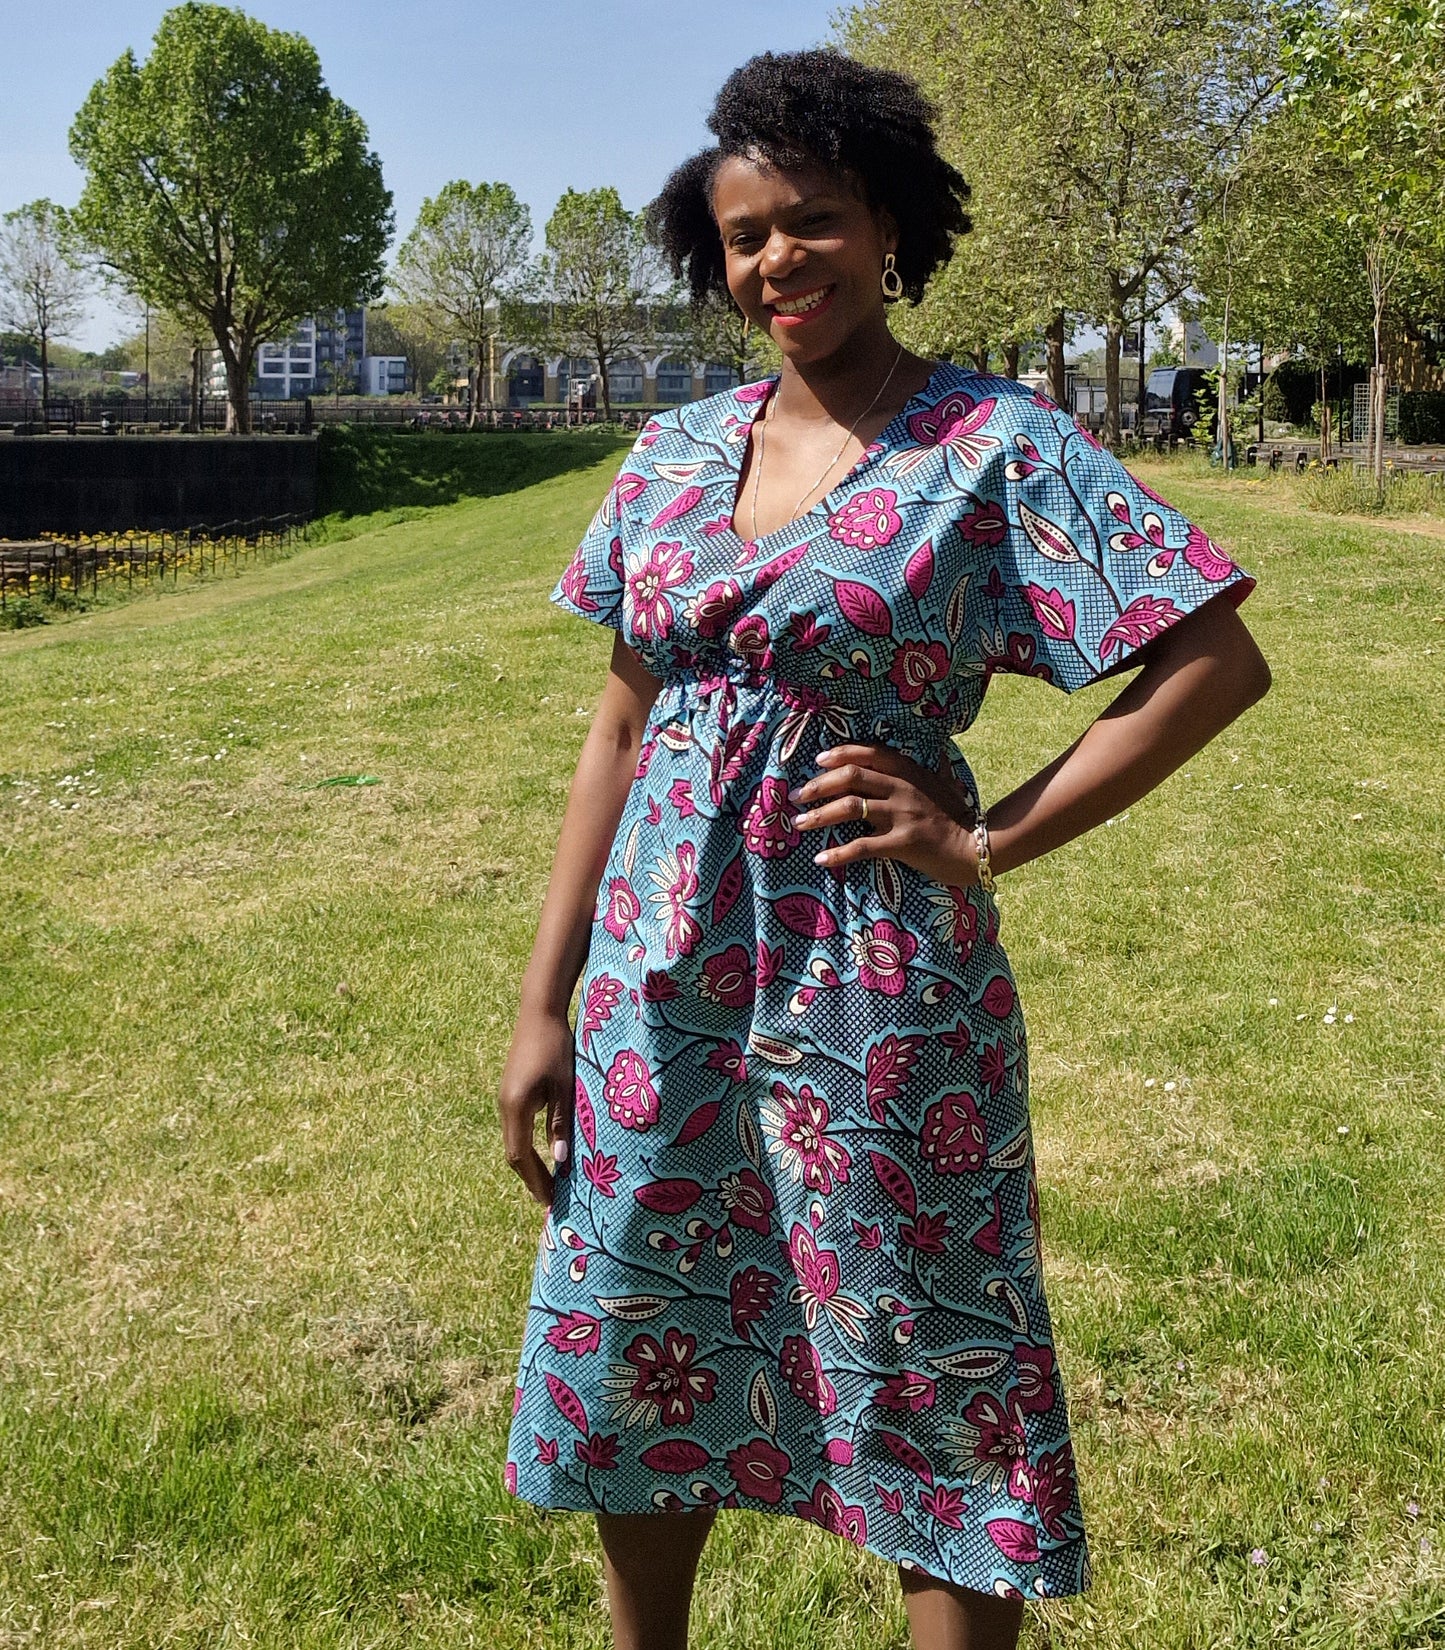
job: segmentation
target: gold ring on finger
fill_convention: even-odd
[[[865,797],[859,797],[860,810],[859,817],[860,822],[865,824],[868,822],[869,812],[868,799]]]

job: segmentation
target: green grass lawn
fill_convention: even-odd
[[[273,566],[0,639],[0,1647],[599,1647],[609,1642],[591,1520],[537,1513],[502,1492],[502,1449],[539,1216],[499,1152],[493,1094],[570,769],[605,668],[608,638],[544,601],[624,445],[599,439],[585,466],[310,548]],[[1233,549],[1263,581],[1244,609],[1276,671],[1272,695],[1169,783],[1107,828],[1006,879],[1003,922],[1030,1022],[1047,1263],[1098,1575],[1091,1594],[1030,1613],[1027,1644],[1067,1650],[1445,1646],[1445,1102],[1441,1079],[1441,540],[1423,532],[1304,517],[1284,489],[1151,466],[1141,472]],[[694,1621],[699,1647],[856,1650],[907,1644],[895,1579],[886,1565],[792,1519],[724,1513],[705,1555]],[[998,680],[967,748],[989,797],[1051,757],[1109,700],[1116,683],[1067,698],[1031,681]],[[376,507],[359,472],[353,508]]]

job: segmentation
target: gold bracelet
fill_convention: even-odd
[[[995,881],[991,865],[988,829],[985,812],[979,811],[973,830],[976,850],[978,885],[986,892],[993,893],[995,888]]]

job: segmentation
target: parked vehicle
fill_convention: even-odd
[[[1212,436],[1217,416],[1211,401],[1207,374],[1204,368],[1156,368],[1147,378],[1140,434],[1142,439],[1151,440],[1162,438],[1170,442],[1193,437],[1197,426],[1203,421],[1205,434]]]

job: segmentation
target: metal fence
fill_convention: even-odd
[[[180,578],[240,572],[242,566],[271,560],[307,537],[306,521],[300,516],[286,515],[228,522],[173,531],[132,532],[62,538],[49,536],[26,542],[0,541],[0,612],[13,602],[37,598],[55,603],[69,596],[124,586],[129,591],[178,582]]]
[[[523,408],[480,407],[476,427],[468,424],[468,409],[402,397],[373,397],[336,400],[323,397],[289,400],[253,398],[250,406],[254,433],[301,434],[332,424],[439,430],[449,433],[475,427],[490,431],[533,431],[601,424],[603,411],[541,404]],[[29,435],[49,433],[87,434],[168,433],[185,431],[191,411],[186,399],[50,398],[47,419],[37,398],[0,390],[0,432]],[[224,432],[227,410],[225,400],[206,398],[198,405],[202,433]],[[635,430],[659,407],[614,404],[612,422]]]
[[[0,391],[0,429],[19,434],[40,434],[46,431],[75,434],[116,433],[132,430],[152,432],[184,429],[191,413],[187,399],[118,399],[102,397],[52,397],[43,408],[39,398],[10,391]],[[204,400],[200,404],[201,428],[206,431],[223,431],[227,410],[224,401]],[[289,416],[300,418],[299,410]]]

